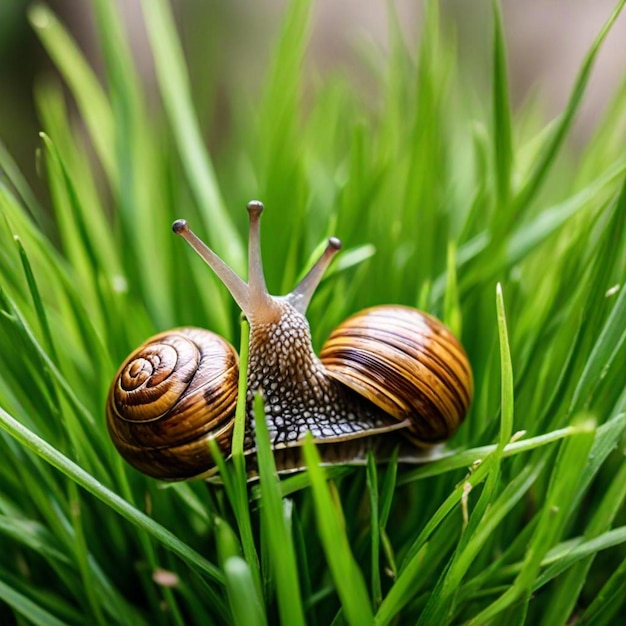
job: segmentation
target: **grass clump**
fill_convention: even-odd
[[[0,452],[0,619],[39,624],[263,623],[612,624],[624,610],[626,547],[624,431],[626,426],[626,237],[626,155],[614,136],[626,127],[626,81],[620,87],[587,146],[575,159],[562,157],[599,48],[624,4],[620,1],[587,54],[563,114],[545,127],[509,105],[505,44],[498,5],[494,2],[491,97],[486,103],[458,78],[462,66],[441,24],[437,3],[427,3],[418,51],[408,50],[390,9],[390,51],[374,69],[376,97],[369,101],[340,74],[313,86],[305,115],[300,99],[311,3],[289,4],[257,107],[242,93],[233,98],[233,126],[223,158],[213,162],[203,142],[178,35],[166,0],[143,0],[144,18],[154,60],[163,109],[150,111],[113,3],[91,0],[106,72],[102,85],[60,22],[43,4],[31,8],[32,23],[76,106],[84,132],[77,130],[60,83],[48,78],[36,87],[41,126],[40,169],[48,184],[53,226],[6,151],[0,148]],[[169,233],[172,220],[184,215],[237,272],[245,274],[245,203],[253,197],[264,200],[265,267],[272,292],[289,291],[323,239],[337,233],[346,249],[313,301],[309,316],[317,347],[339,321],[357,309],[387,301],[418,306],[444,318],[462,338],[474,367],[475,399],[467,421],[449,446],[457,453],[422,467],[319,468],[314,445],[305,445],[309,472],[278,481],[266,433],[259,432],[260,484],[246,490],[241,459],[222,464],[224,489],[192,483],[165,486],[137,474],[120,460],[109,441],[103,418],[105,396],[117,365],[139,343],[158,330],[185,324],[210,328],[239,345],[239,311],[210,273]]]

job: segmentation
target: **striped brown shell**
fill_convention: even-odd
[[[347,319],[335,329],[322,349],[320,357],[331,376],[357,392],[397,419],[410,421],[408,436],[417,446],[429,445],[446,440],[457,430],[467,413],[473,393],[472,372],[466,355],[461,345],[444,324],[432,316],[406,306],[388,305],[373,307],[362,311]]]
[[[165,480],[176,480],[209,475],[216,467],[209,450],[208,439],[215,439],[226,456],[230,450],[237,396],[238,354],[228,342],[212,332],[197,328],[180,328],[153,336],[130,355],[121,366],[110,389],[106,410],[109,433],[116,447],[125,460],[143,473]]]

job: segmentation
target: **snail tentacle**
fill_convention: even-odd
[[[322,255],[293,291],[285,297],[288,302],[303,316],[304,316],[314,292],[321,281],[332,260],[340,250],[342,245],[340,240],[332,236],[328,241],[327,245]]]

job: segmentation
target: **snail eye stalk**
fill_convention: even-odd
[[[311,269],[297,286],[287,297],[288,301],[303,315],[305,314],[312,297],[333,259],[340,250],[342,245],[340,240],[334,237],[331,237],[322,255]]]

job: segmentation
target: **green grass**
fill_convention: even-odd
[[[615,624],[626,609],[626,436],[626,154],[626,79],[583,150],[574,154],[568,140],[602,42],[622,7],[621,0],[588,52],[563,112],[549,124],[540,119],[532,102],[514,112],[509,103],[506,50],[498,4],[494,1],[491,95],[470,82],[436,3],[427,3],[419,49],[407,50],[392,10],[389,15],[390,52],[371,55],[372,92],[366,95],[342,73],[303,83],[311,7],[309,2],[290,2],[260,93],[232,93],[229,139],[215,159],[207,152],[170,6],[165,0],[143,0],[146,27],[154,58],[162,108],[148,106],[113,2],[91,0],[106,74],[102,85],[63,26],[43,4],[32,7],[30,20],[74,102],[71,108],[58,79],[44,76],[35,89],[42,130],[38,164],[50,194],[41,204],[0,145],[0,614],[1,623],[68,624],[331,624]],[[314,444],[305,445],[309,471],[278,481],[265,429],[258,432],[260,481],[247,488],[242,456],[221,464],[224,487],[193,483],[165,485],[137,474],[119,458],[107,436],[103,409],[108,387],[121,359],[152,333],[179,325],[207,326],[240,345],[239,311],[208,269],[169,231],[172,220],[183,216],[240,274],[245,274],[246,202],[254,197],[264,201],[264,258],[270,291],[289,291],[329,234],[341,237],[345,248],[311,303],[309,318],[317,348],[335,325],[355,310],[386,301],[419,306],[443,318],[461,336],[473,366],[476,390],[469,417],[447,448],[454,453],[423,467],[383,466],[319,468]]]

